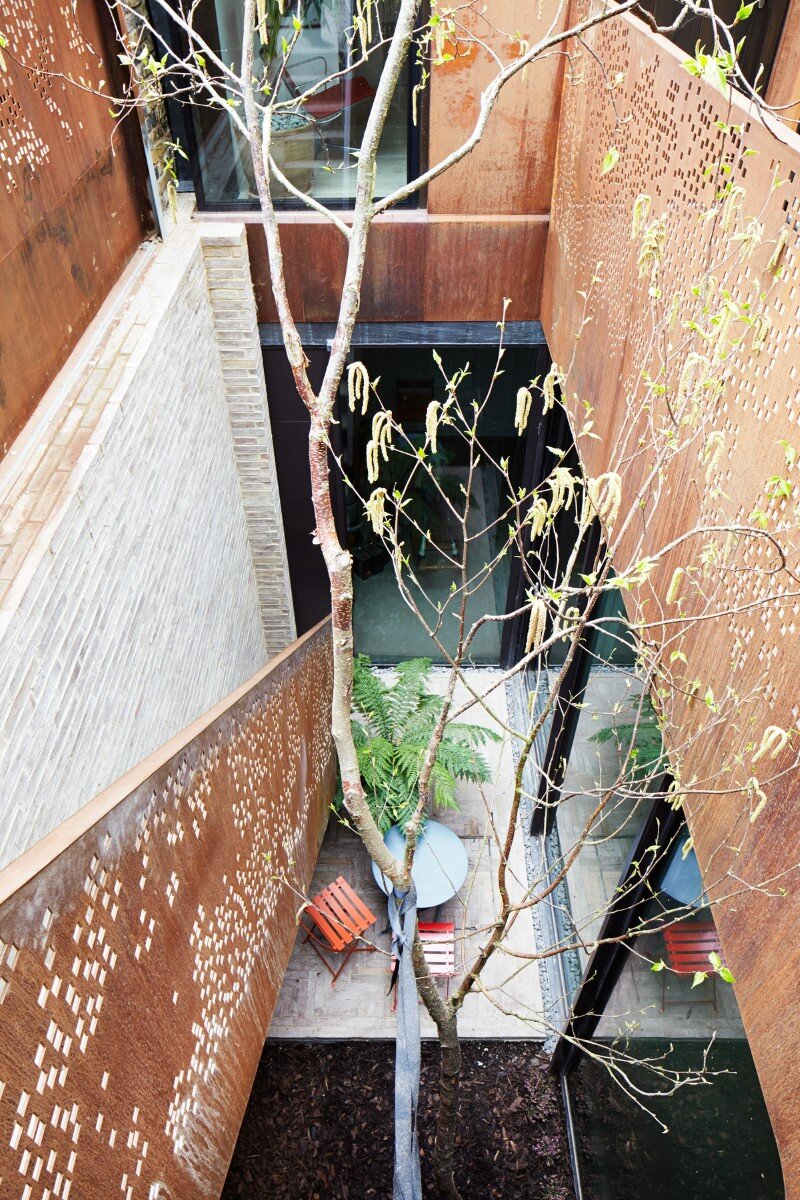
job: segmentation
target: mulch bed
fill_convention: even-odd
[[[392,1187],[393,1088],[394,1044],[373,1041],[352,1043],[266,1043],[222,1200],[390,1200]],[[457,1181],[465,1200],[574,1200],[559,1086],[535,1047],[528,1043],[474,1043],[463,1043],[463,1071],[457,1161]],[[435,1196],[431,1167],[438,1068],[438,1046],[424,1042],[420,1100],[420,1136],[424,1195]]]

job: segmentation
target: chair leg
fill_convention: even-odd
[[[344,970],[352,954],[357,949],[351,945],[344,957],[341,965],[337,971],[332,973],[331,987],[335,986],[336,981]]]
[[[303,944],[310,943],[312,950],[315,952],[326,969],[333,977],[333,982],[335,982],[338,972],[335,972],[322,953],[316,942],[316,939],[311,931],[304,925],[305,932],[305,936],[303,940]]]
[[[362,952],[374,952],[378,947],[369,943],[363,946],[357,946],[354,941],[344,953],[343,961],[338,969],[334,970],[320,950],[317,940],[312,930],[303,923],[302,927],[305,932],[305,936],[302,940],[302,944],[310,942],[312,948],[332,977],[331,986],[333,987],[346,966],[352,954]]]

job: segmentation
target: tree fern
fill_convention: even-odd
[[[354,671],[352,705],[356,712],[362,716],[368,728],[376,731],[390,739],[393,731],[392,715],[387,700],[388,688],[369,667],[369,660],[360,655],[354,662]]]
[[[353,730],[362,780],[372,813],[383,833],[395,824],[405,827],[417,804],[419,776],[431,738],[442,711],[444,699],[426,689],[432,662],[423,657],[398,664],[396,681],[390,685],[383,682],[375,673],[368,658],[359,655],[354,664],[353,706]],[[458,809],[456,792],[458,779],[485,783],[490,777],[490,769],[480,749],[488,743],[500,741],[498,733],[481,725],[449,722],[445,727],[431,774],[431,790],[434,807]]]

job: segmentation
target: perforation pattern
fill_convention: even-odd
[[[723,162],[732,181],[746,188],[745,210],[763,219],[768,240],[740,272],[734,300],[753,300],[772,278],[765,266],[782,227],[788,232],[782,279],[767,303],[772,326],[763,352],[740,356],[713,423],[726,437],[719,486],[730,500],[706,488],[702,448],[664,480],[664,498],[652,530],[652,545],[663,545],[681,528],[746,519],[756,505],[790,527],[797,498],[765,500],[765,479],[784,470],[780,439],[797,444],[800,409],[800,150],[782,146],[741,106],[729,114],[721,96],[682,69],[680,55],[627,19],[598,29],[591,44],[607,75],[587,53],[580,58],[580,84],[566,87],[548,263],[552,297],[550,325],[553,354],[568,361],[570,329],[578,328],[578,302],[569,297],[595,274],[593,323],[584,330],[576,366],[577,391],[596,405],[607,429],[613,431],[628,420],[626,404],[649,352],[651,329],[646,283],[638,280],[630,228],[633,199],[643,191],[652,196],[652,213],[669,219],[660,286],[666,296],[684,292],[702,276],[710,227],[699,217],[714,204],[718,175],[705,169]],[[800,628],[800,603],[778,597],[756,622],[750,613],[727,622],[729,632],[740,639],[744,673],[754,680],[775,659],[779,643]],[[767,574],[768,546],[752,540],[741,548],[739,565],[757,570],[729,572],[725,584],[736,607],[787,590]],[[622,157],[609,176],[599,173],[604,152],[615,139],[615,114],[607,96],[604,79],[623,73],[624,81],[615,92],[616,110],[626,121],[624,134],[616,134]],[[591,471],[606,470],[614,436],[584,448]],[[730,656],[726,648],[710,681],[723,687]],[[767,692],[765,724],[778,719]],[[725,133],[718,123],[741,125],[741,132]],[[783,540],[794,554],[798,539],[790,533]],[[787,183],[773,190],[775,177]],[[628,481],[636,487],[635,468]]]
[[[35,1200],[122,1196],[127,1200],[218,1195],[295,932],[295,896],[274,877],[289,871],[303,887],[310,879],[332,794],[333,760],[329,734],[330,638],[327,624],[304,640],[217,720],[174,754],[0,907],[0,1195]]]
[[[658,549],[697,524],[732,524],[760,508],[787,527],[780,537],[796,574],[800,560],[797,471],[794,496],[766,498],[765,481],[786,472],[782,438],[800,450],[800,142],[789,133],[783,146],[738,102],[729,114],[725,99],[681,68],[681,55],[630,18],[592,32],[589,40],[605,71],[604,77],[590,54],[580,54],[581,85],[566,86],[546,272],[544,325],[555,361],[567,363],[576,354],[570,390],[592,403],[601,441],[584,441],[582,452],[590,475],[608,470],[616,442],[632,423],[627,400],[646,361],[652,325],[646,281],[637,280],[630,230],[632,204],[639,192],[651,195],[653,215],[667,215],[668,227],[661,286],[666,297],[700,278],[711,225],[698,219],[714,202],[715,186],[704,169],[721,160],[746,191],[744,213],[762,218],[768,239],[748,261],[735,286],[734,300],[751,299],[772,276],[766,264],[781,229],[788,231],[782,278],[768,300],[772,325],[764,351],[742,355],[708,427],[725,433],[718,492],[706,486],[701,446],[668,470],[657,510],[648,514],[640,555]],[[695,628],[684,642],[690,674],[720,697],[730,685],[741,699],[711,737],[701,737],[683,758],[683,778],[711,781],[705,802],[693,801],[693,832],[701,864],[712,879],[721,879],[730,862],[742,892],[714,911],[726,957],[736,977],[736,993],[781,1152],[788,1195],[800,1188],[800,1143],[788,1080],[800,1035],[800,1011],[796,1003],[800,901],[794,864],[800,808],[790,753],[776,764],[752,766],[750,750],[731,765],[731,756],[749,742],[758,745],[767,725],[793,728],[797,750],[797,635],[800,625],[798,585],[768,572],[776,555],[762,538],[739,541],[727,568],[712,569],[703,583],[715,606],[743,609]],[[612,141],[605,80],[625,73],[614,99],[626,124],[618,137],[620,160],[610,175],[599,174],[603,157]],[[740,789],[754,771],[769,773],[782,771],[768,786],[768,806],[751,826]],[[596,272],[591,323],[583,328],[577,349],[574,337],[584,314],[579,292]],[[628,466],[622,489],[636,495],[648,466],[642,454]],[[704,723],[701,704],[680,711],[681,735],[686,740]],[[653,591],[664,600],[673,563],[653,575]],[[741,125],[741,133],[727,137],[716,122]],[[772,898],[751,888],[772,879]],[[773,190],[775,176],[787,183]]]
[[[68,3],[48,9],[47,4],[34,4],[29,0],[0,0],[0,27],[8,38],[14,61],[9,62],[9,70],[2,74],[3,85],[0,89],[0,175],[6,192],[13,193],[22,183],[22,170],[35,171],[59,153],[83,127],[83,121],[73,115],[74,107],[68,96],[69,84],[56,76],[63,74],[97,84],[102,75],[97,76],[98,57],[87,43],[79,27],[73,6]],[[50,119],[41,119],[36,105],[29,102],[33,94],[43,104]]]

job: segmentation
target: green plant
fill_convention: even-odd
[[[589,740],[597,744],[608,743],[613,737],[621,758],[627,758],[629,781],[635,784],[650,781],[658,785],[660,775],[668,768],[668,759],[664,750],[662,735],[657,715],[648,696],[641,699],[641,708],[636,721],[612,724],[597,731]]]
[[[396,682],[389,684],[380,679],[367,656],[358,656],[354,665],[352,729],[363,783],[373,816],[383,834],[395,823],[404,828],[414,811],[418,798],[417,787],[420,770],[444,702],[444,698],[429,691],[426,685],[432,664],[429,658],[417,658],[398,664]],[[496,732],[483,726],[457,722],[447,722],[430,778],[433,806],[458,810],[456,795],[457,781],[488,782],[491,770],[480,749],[488,743],[501,740]]]

